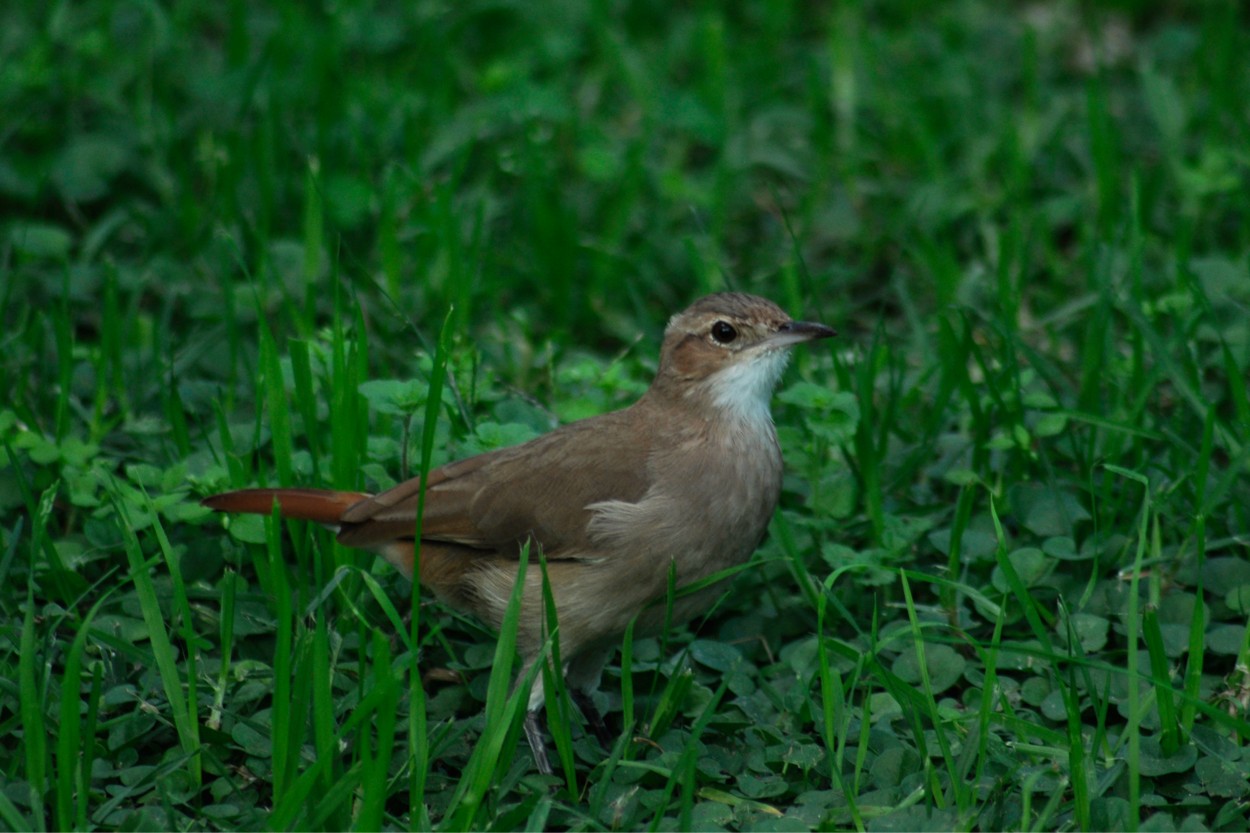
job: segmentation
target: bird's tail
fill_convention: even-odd
[[[218,511],[231,513],[270,514],[276,502],[282,516],[286,518],[311,521],[334,527],[339,525],[342,514],[353,505],[371,496],[366,493],[297,488],[271,489],[259,488],[233,491],[210,496],[202,501],[202,505]]]

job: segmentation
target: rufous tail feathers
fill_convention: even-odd
[[[233,513],[270,514],[276,500],[279,506],[281,515],[286,518],[311,521],[331,526],[337,526],[343,513],[351,506],[369,497],[368,493],[362,493],[300,488],[270,489],[261,489],[240,490],[214,495],[203,500],[202,505],[218,511]]]

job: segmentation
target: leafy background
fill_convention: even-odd
[[[12,1],[0,8],[0,437],[0,825],[11,828],[242,829],[262,827],[501,829],[1247,829],[1250,428],[1250,30],[1242,3],[1111,3],[741,2],[193,3]],[[630,641],[608,669],[599,703],[620,741],[603,751],[556,697],[557,778],[540,778],[519,739],[507,641],[424,598],[406,623],[410,590],[390,570],[317,530],[247,518],[227,525],[198,506],[201,495],[258,482],[378,489],[420,466],[523,440],[562,422],[627,404],[647,386],[665,318],[702,293],[728,287],[757,292],[841,330],[834,346],[802,350],[773,407],[789,465],[782,506],[766,543],[710,616],[657,640]]]

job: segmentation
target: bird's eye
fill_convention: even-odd
[[[711,335],[716,342],[722,344],[727,344],[733,341],[737,338],[738,334],[737,330],[730,324],[722,320],[718,320],[711,326]]]

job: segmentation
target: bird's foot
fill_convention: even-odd
[[[540,710],[529,710],[526,715],[524,722],[524,732],[532,752],[537,768],[542,775],[554,775],[547,753],[545,733],[540,718]]]

